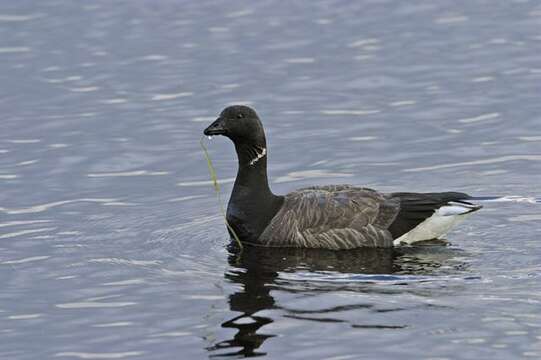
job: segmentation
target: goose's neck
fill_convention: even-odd
[[[228,220],[238,234],[240,238],[252,242],[256,241],[259,236],[280,208],[283,203],[283,196],[277,196],[273,194],[269,187],[267,175],[267,156],[265,144],[256,146],[243,144],[235,144],[238,157],[239,165],[238,171],[229,203],[227,213]]]
[[[238,171],[232,194],[232,198],[243,198],[255,196],[261,201],[268,200],[274,196],[269,187],[267,173],[267,153],[266,144],[257,145],[235,144],[238,160]]]

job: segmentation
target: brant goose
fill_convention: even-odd
[[[243,243],[272,247],[285,247],[339,249],[349,249],[363,247],[385,247],[441,238],[455,225],[471,213],[483,207],[466,201],[472,198],[467,194],[456,192],[430,193],[381,193],[371,189],[347,185],[314,186],[300,189],[283,196],[273,194],[269,187],[267,175],[267,147],[263,126],[256,112],[248,106],[235,105],[225,108],[214,122],[203,131],[206,136],[223,135],[233,140],[238,158],[238,171],[227,209],[226,220]]]

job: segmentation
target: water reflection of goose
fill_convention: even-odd
[[[280,320],[272,317],[268,313],[257,315],[264,310],[278,310],[284,314],[279,317],[310,321],[327,321],[342,322],[343,320],[333,318],[333,314],[343,311],[371,308],[375,305],[365,303],[342,306],[331,305],[331,307],[317,310],[303,311],[296,310],[279,303],[270,292],[274,290],[302,294],[318,293],[334,290],[352,291],[358,293],[403,293],[415,290],[400,286],[382,287],[374,283],[400,284],[409,281],[422,280],[436,272],[441,273],[440,267],[445,264],[447,268],[453,268],[457,271],[464,270],[464,263],[452,261],[457,255],[457,251],[447,247],[437,246],[417,247],[415,251],[408,249],[357,249],[346,251],[333,251],[320,249],[266,248],[247,246],[241,255],[231,254],[229,258],[230,270],[225,273],[226,279],[241,286],[239,290],[229,295],[229,310],[237,315],[220,324],[223,328],[236,329],[235,335],[230,339],[217,342],[207,350],[211,351],[211,357],[234,356],[256,356],[266,354],[258,350],[266,340],[277,335],[263,331],[264,326]],[[400,329],[406,324],[351,324],[351,328]],[[324,320],[316,317],[325,314]]]

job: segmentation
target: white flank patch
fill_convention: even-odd
[[[477,208],[477,206],[451,202],[451,203],[438,209],[432,216],[421,223],[413,229],[400,237],[394,240],[393,244],[396,246],[402,244],[412,244],[416,242],[442,238],[455,226],[464,220],[472,210]]]
[[[266,155],[266,148],[263,148],[261,152],[262,153],[257,152],[257,150],[256,149],[257,156],[255,158],[251,160],[249,164],[252,166],[253,165],[262,158]]]
[[[446,216],[463,215],[468,213],[475,209],[479,208],[479,206],[466,204],[465,203],[449,202],[448,205],[440,207],[436,212],[438,215],[442,216]]]

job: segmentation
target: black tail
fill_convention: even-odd
[[[398,198],[400,205],[400,210],[392,224],[389,226],[389,230],[395,239],[410,231],[434,214],[437,209],[451,203],[457,203],[461,204],[466,208],[472,209],[468,212],[479,210],[482,206],[470,203],[473,198],[464,193],[454,192],[430,193],[393,193],[389,195],[393,198]]]

